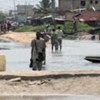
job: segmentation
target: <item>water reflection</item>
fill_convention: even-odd
[[[12,49],[21,48],[25,48],[29,46],[25,45],[13,42],[5,42],[7,43],[3,42],[0,42],[0,49],[6,50],[9,49],[9,50]]]

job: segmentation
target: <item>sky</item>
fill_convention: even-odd
[[[22,4],[22,5],[26,4],[28,5],[29,4],[34,5],[34,6],[40,2],[38,1],[42,1],[41,0],[0,0],[0,10],[2,10],[4,12],[11,10],[15,9],[14,8],[14,3],[15,5]],[[13,2],[15,1],[15,3]]]
[[[23,4],[28,4],[26,5],[30,4],[35,6],[35,5],[39,3],[39,1],[40,1],[42,0],[0,0],[0,10],[5,11],[7,11],[11,9],[14,9],[14,1],[15,1],[15,5],[21,4],[25,5]]]

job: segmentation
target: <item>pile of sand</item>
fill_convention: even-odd
[[[21,33],[14,32],[10,32],[8,33],[1,36],[1,37],[9,39],[14,41],[17,42],[28,44],[30,44],[32,39],[35,38],[35,32],[19,32]]]

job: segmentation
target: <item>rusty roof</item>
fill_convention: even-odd
[[[94,12],[85,12],[83,13],[78,17],[80,21],[100,21],[100,11],[96,11]]]

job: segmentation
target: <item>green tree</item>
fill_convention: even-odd
[[[38,5],[37,3],[36,12],[39,13],[43,13],[46,14],[44,13],[49,13],[51,5],[51,4],[50,0],[42,0]]]
[[[6,14],[4,14],[1,10],[0,13],[0,21],[4,20],[6,18]]]

